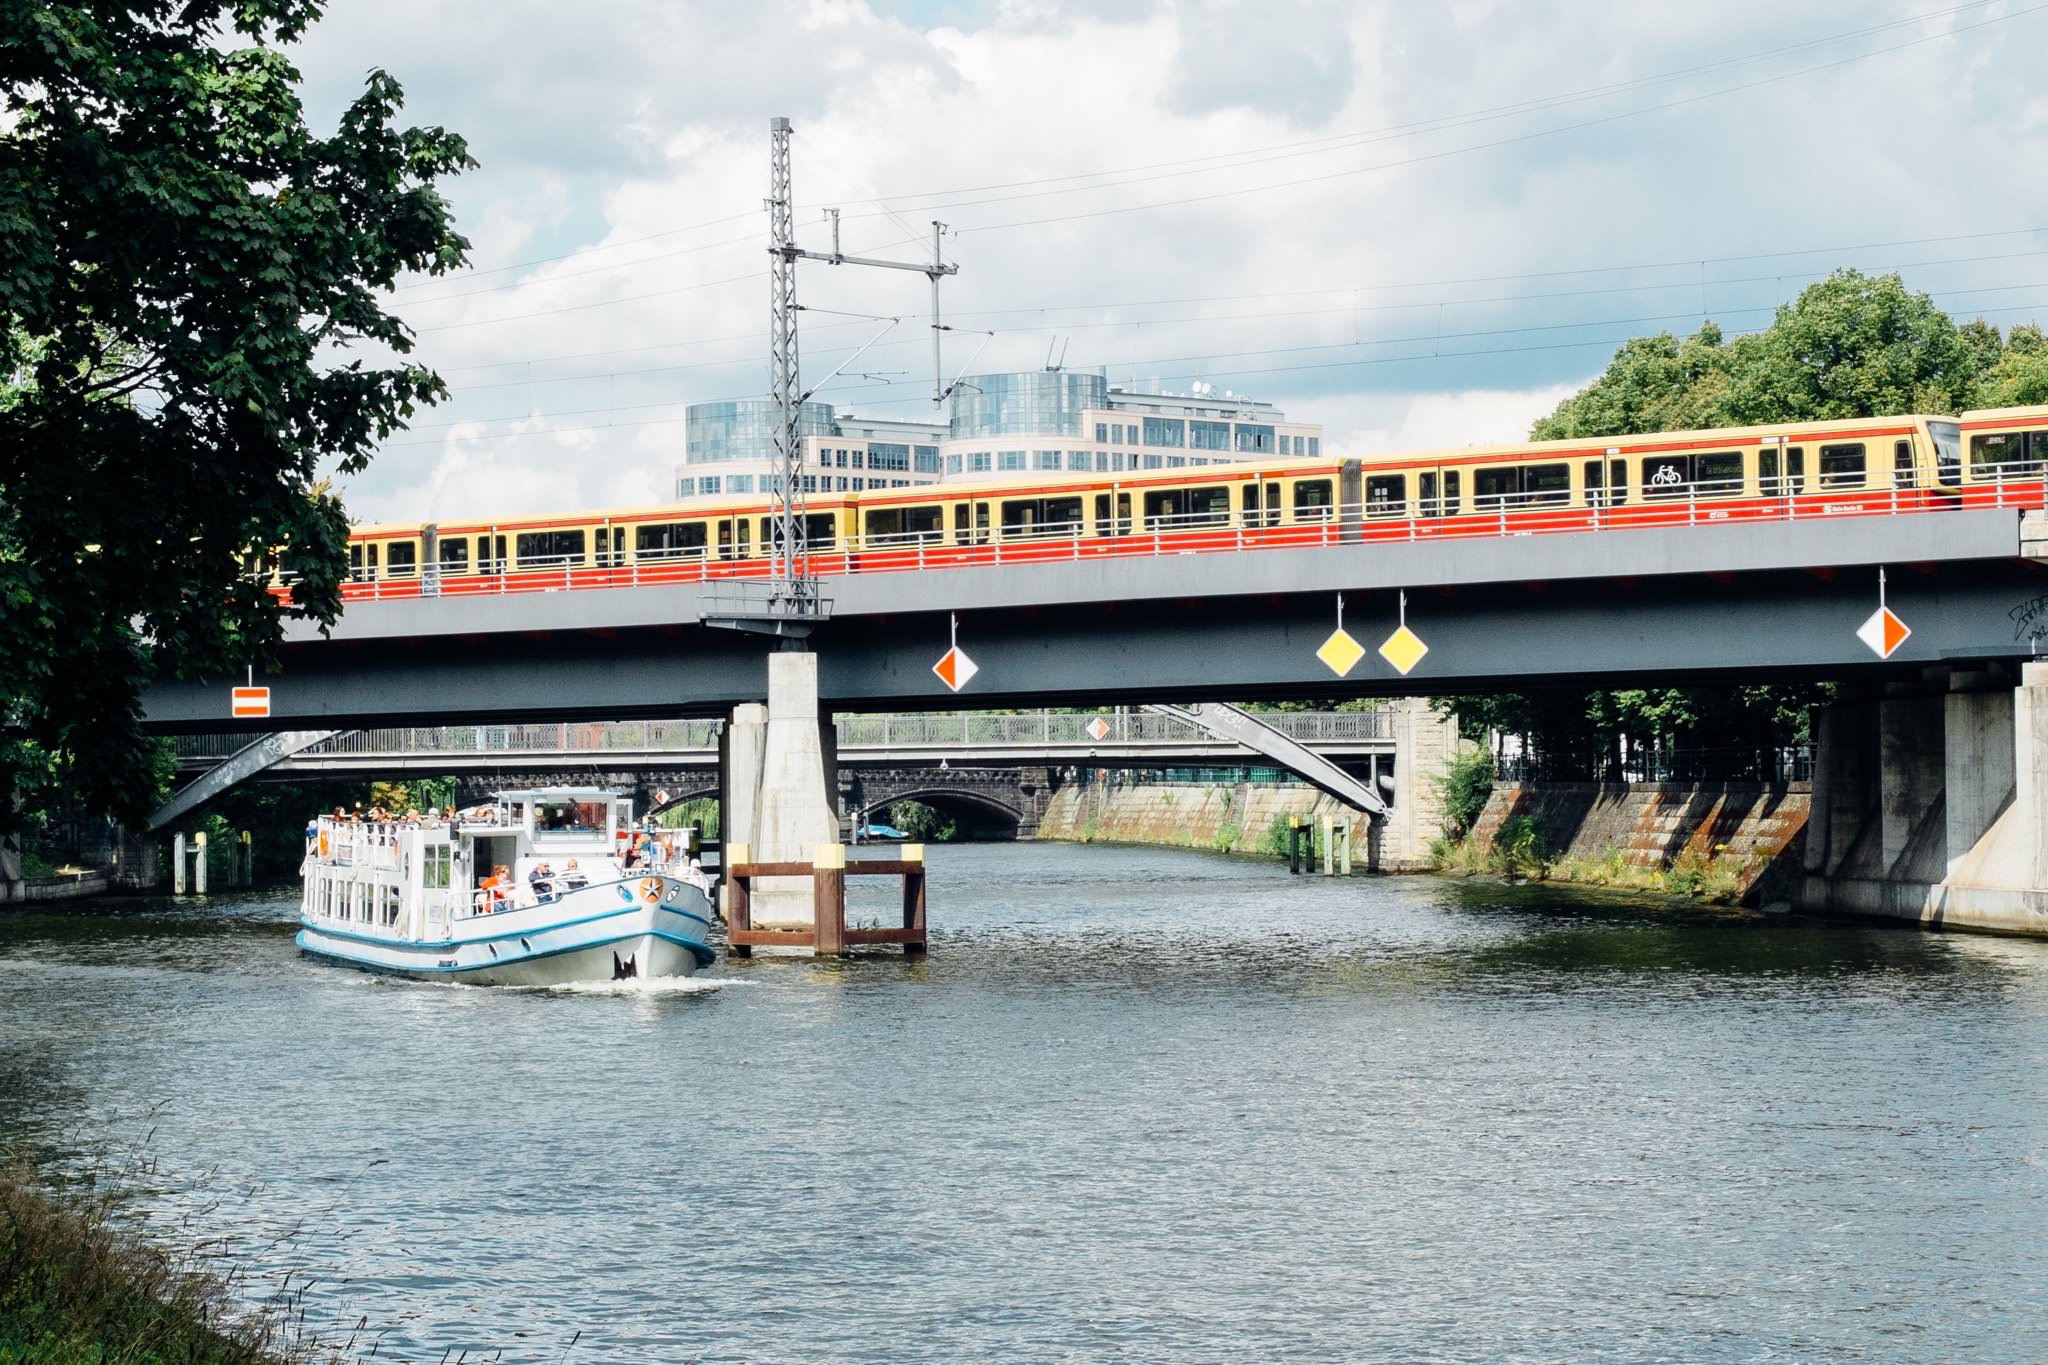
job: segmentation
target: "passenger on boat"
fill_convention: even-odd
[[[504,908],[510,894],[511,880],[509,868],[501,864],[496,866],[492,874],[481,881],[480,890],[486,893],[481,908],[484,913],[495,913]]]
[[[588,885],[588,878],[581,870],[577,859],[571,857],[566,864],[563,876],[564,885],[568,891],[580,890]]]
[[[538,903],[548,903],[554,899],[553,870],[547,862],[543,861],[536,864],[529,873],[529,884]]]
[[[632,836],[624,853],[621,863],[622,869],[631,870],[641,865],[645,858],[645,851],[644,837],[636,832]]]

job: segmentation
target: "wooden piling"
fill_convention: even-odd
[[[194,835],[195,854],[193,883],[194,893],[203,896],[208,893],[208,872],[207,835],[203,830]]]
[[[748,878],[732,876],[732,866],[751,862],[751,848],[745,843],[734,843],[721,852],[724,865],[724,911],[728,926],[729,953],[734,957],[751,958],[752,946],[731,936],[735,933],[751,932],[750,891]]]
[[[812,859],[814,932],[813,947],[814,956],[845,956],[847,951],[845,913],[846,855],[844,845],[834,843],[815,846]]]
[[[1300,837],[1302,821],[1300,815],[1289,816],[1289,826],[1287,839],[1288,849],[1288,868],[1290,875],[1297,875],[1301,872],[1300,859]]]
[[[915,865],[915,871],[905,871],[902,884],[903,926],[906,936],[903,946],[905,956],[921,956],[926,954],[926,876],[924,868],[924,846],[920,844],[905,844],[902,849],[903,862]]]

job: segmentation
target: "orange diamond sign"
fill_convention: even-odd
[[[1101,716],[1094,717],[1086,728],[1087,733],[1098,742],[1105,740],[1111,732],[1111,727]]]
[[[978,673],[978,667],[965,652],[954,646],[934,665],[933,671],[950,690],[957,693]]]
[[[1911,629],[1887,607],[1880,607],[1856,632],[1859,639],[1882,659],[1888,659],[1911,634]]]

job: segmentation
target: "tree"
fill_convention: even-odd
[[[446,391],[435,374],[406,360],[411,334],[378,300],[402,273],[455,268],[467,251],[435,183],[471,165],[463,140],[438,128],[394,128],[401,88],[376,70],[331,137],[310,131],[295,89],[299,76],[278,50],[319,16],[319,0],[129,0],[126,4],[0,0],[0,525],[0,791],[34,746],[65,756],[83,799],[130,816],[149,802],[151,750],[139,732],[139,693],[153,672],[196,677],[273,666],[288,616],[332,624],[346,567],[346,519],[321,470],[359,471],[377,443]],[[289,603],[275,601],[259,571],[276,566],[295,577]]]
[[[1908,292],[1897,275],[1870,276],[1844,269],[1802,291],[1762,333],[1727,341],[1712,321],[1682,342],[1667,333],[1624,343],[1602,375],[1532,426],[1532,439],[1603,437],[1657,431],[1917,412],[1952,413],[1971,407],[2048,401],[2048,340],[2036,328],[2015,328],[2009,340],[1981,320],[1959,327],[1925,295]],[[1804,738],[1808,708],[1826,694],[1818,684],[1753,687],[1660,689],[1447,699],[1441,704],[1470,734],[1489,730],[1521,736],[1533,759],[1554,773],[1594,774],[1614,760],[1622,738],[1678,748],[1762,749]]]

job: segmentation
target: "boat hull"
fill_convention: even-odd
[[[716,959],[705,940],[711,926],[709,900],[694,886],[680,882],[684,896],[664,896],[661,903],[620,904],[607,887],[593,887],[550,904],[465,919],[447,939],[426,942],[346,929],[319,920],[303,920],[296,943],[309,956],[384,974],[479,985],[546,986],[692,974]]]

